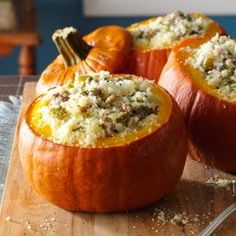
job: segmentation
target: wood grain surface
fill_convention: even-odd
[[[77,236],[87,236],[133,235],[137,236],[156,235],[198,235],[215,217],[235,200],[232,190],[230,186],[220,187],[213,183],[207,183],[211,178],[215,181],[221,179],[236,180],[236,176],[223,173],[189,159],[187,161],[182,179],[172,194],[171,194],[161,201],[147,208],[133,212],[126,212],[122,214],[100,214],[72,213],[54,206],[39,197],[26,181],[22,172],[18,155],[17,142],[18,144],[18,130],[17,128],[12,151],[12,155],[9,167],[7,179],[0,214],[0,236],[40,235],[65,236],[70,235]],[[236,235],[236,214],[234,214],[223,223],[221,227],[217,230],[216,235]],[[28,104],[34,96],[35,83],[26,83],[23,97],[22,112],[24,112]]]

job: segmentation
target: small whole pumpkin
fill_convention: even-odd
[[[236,57],[235,53],[236,45],[234,41],[224,36],[217,35],[210,40],[208,38],[196,39],[190,39],[191,41],[186,44],[184,43],[173,49],[167,63],[164,68],[159,81],[159,84],[169,91],[179,105],[185,117],[187,128],[189,132],[189,148],[192,158],[224,171],[236,173],[236,163],[235,159],[236,149],[236,89],[236,84],[234,76],[234,71],[236,66],[235,61]]]
[[[172,48],[187,39],[205,36],[206,37],[212,37],[217,33],[222,34],[226,33],[221,26],[204,15],[199,13],[185,14],[179,11],[177,11],[162,17],[155,17],[132,25],[127,28],[133,36],[135,49],[129,63],[125,69],[125,72],[149,78],[147,79],[158,81],[163,68],[166,63]]]
[[[53,40],[57,47],[60,54],[43,72],[39,79],[36,89],[36,93],[39,95],[47,91],[49,88],[69,82],[74,78],[75,73],[81,74],[85,74],[89,72],[97,72],[101,70],[105,70],[114,73],[120,72],[125,65],[133,49],[132,37],[127,30],[119,26],[112,25],[101,27],[90,33],[82,38],[78,33],[76,29],[69,27],[56,31],[53,36]]]
[[[57,206],[73,211],[100,212],[119,212],[135,209],[146,206],[159,200],[173,190],[180,178],[183,170],[187,152],[187,140],[183,117],[176,103],[166,91],[157,85],[137,77],[128,75],[105,75],[100,74],[78,77],[74,84],[69,84],[50,90],[47,94],[39,96],[30,105],[22,121],[19,133],[19,153],[22,167],[27,178],[33,187],[41,196]],[[45,108],[50,105],[54,106],[59,100],[64,104],[60,111],[50,108],[49,112],[61,119],[67,119],[65,107],[69,107],[72,113],[76,112],[69,100],[80,97],[77,103],[80,107],[80,115],[86,117],[78,123],[73,123],[72,118],[66,121],[66,129],[59,127],[54,128],[56,134],[52,135],[52,130],[54,125]],[[102,116],[92,119],[89,115],[93,106],[89,102],[85,94],[105,98],[95,105],[103,108],[103,112],[107,107],[119,109],[116,113],[112,112],[108,118]],[[120,104],[118,100],[114,100],[114,93],[124,102],[128,99],[123,93],[143,99],[150,98],[152,102],[146,102],[145,107],[142,101],[138,106],[138,101],[132,100],[133,108],[128,104]],[[68,98],[68,92],[82,87],[93,89],[83,93],[70,94],[70,98]],[[120,133],[119,128],[121,123],[127,126],[133,127],[131,132]],[[136,119],[144,119],[143,114],[149,114],[152,112],[144,126],[140,126]],[[157,107],[151,111],[150,107],[154,100],[158,103]],[[115,114],[120,123],[115,124],[111,122]],[[133,80],[138,88],[138,92],[133,93]],[[101,137],[91,142],[91,138],[97,135]],[[46,117],[47,123],[42,123],[42,115]],[[98,119],[102,122],[99,127],[95,125]],[[85,130],[90,130],[90,135],[84,135]],[[112,94],[105,95],[112,89],[114,89]],[[93,87],[96,83],[104,87]],[[91,133],[91,127],[97,130]],[[39,113],[42,108],[44,113]],[[80,136],[75,136],[77,131]],[[145,93],[145,97],[139,95]],[[89,124],[85,123],[90,119]],[[106,132],[101,134],[101,130]]]

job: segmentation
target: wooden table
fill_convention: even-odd
[[[36,23],[35,12],[32,0],[8,0],[9,4],[12,4],[12,8],[15,13],[16,22],[15,25],[13,24],[12,28],[1,30],[0,28],[0,56],[4,56],[9,55],[12,51],[12,49],[16,47],[20,47],[20,51],[18,60],[19,68],[19,75],[30,75],[35,74],[36,57],[35,52],[35,48],[40,42],[40,37],[36,27]],[[3,2],[7,2],[7,0],[0,0]],[[4,11],[4,9],[0,9],[0,11]]]
[[[2,204],[0,210],[0,235],[23,236],[23,235],[50,236],[75,236],[79,235],[92,236],[151,236],[158,235],[167,236],[197,235],[221,212],[232,203],[236,200],[231,190],[225,187],[217,187],[217,185],[206,183],[212,179],[217,180],[221,179],[236,180],[236,176],[230,175],[214,169],[207,167],[203,164],[192,160],[188,158],[181,180],[174,191],[163,200],[143,209],[137,211],[120,214],[100,214],[72,213],[54,206],[43,199],[33,190],[25,179],[22,172],[19,159],[17,146],[18,140],[18,129],[17,129],[6,183],[4,193]],[[19,95],[23,92],[22,88],[26,81],[36,81],[38,77],[14,77],[10,78],[6,77],[0,77],[0,99],[6,99],[8,94]],[[216,233],[217,236],[236,236],[236,214],[234,214],[223,223]],[[34,96],[35,83],[27,83],[24,92],[22,110],[24,112],[27,106]],[[186,220],[185,224],[177,219],[179,216]]]

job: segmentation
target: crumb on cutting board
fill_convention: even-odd
[[[44,219],[41,223],[37,224],[31,222],[31,221],[24,219],[21,220],[21,222],[14,219],[10,216],[9,215],[5,217],[5,220],[9,222],[13,222],[13,223],[21,225],[27,230],[31,230],[37,232],[41,232],[42,234],[42,230],[45,231],[52,232],[56,232],[57,224],[58,223],[55,217],[53,217],[49,219]]]
[[[236,180],[233,179],[221,178],[216,175],[216,176],[210,178],[205,182],[209,185],[212,185],[217,188],[224,188],[228,190],[232,190],[232,193],[235,194],[236,194]]]

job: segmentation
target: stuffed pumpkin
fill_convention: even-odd
[[[175,98],[185,116],[186,122],[190,137],[189,142],[189,147],[190,153],[193,158],[204,162],[209,165],[228,172],[236,173],[236,162],[235,158],[236,152],[236,66],[236,41],[226,36],[217,35],[209,40],[208,38],[202,39],[192,39],[191,42],[185,43],[173,49],[167,63],[164,68],[159,81],[159,84],[169,91],[171,95]]]
[[[67,210],[94,212],[118,212],[137,209],[158,201],[173,190],[180,178],[184,167],[187,151],[187,138],[183,116],[174,100],[163,88],[145,79],[130,75],[112,75],[106,72],[102,72],[83,76],[76,76],[73,83],[57,86],[34,100],[29,107],[22,121],[19,134],[19,154],[23,170],[29,182],[40,195],[52,203]]]
[[[152,18],[129,26],[128,29],[133,36],[135,49],[132,58],[124,71],[129,73],[142,76],[152,80],[158,81],[159,77],[164,66],[167,61],[170,52],[172,48],[188,38],[194,38],[204,36],[212,37],[217,33],[224,34],[224,29],[218,24],[204,15],[199,13],[186,14],[180,11],[176,11],[165,16]]]

